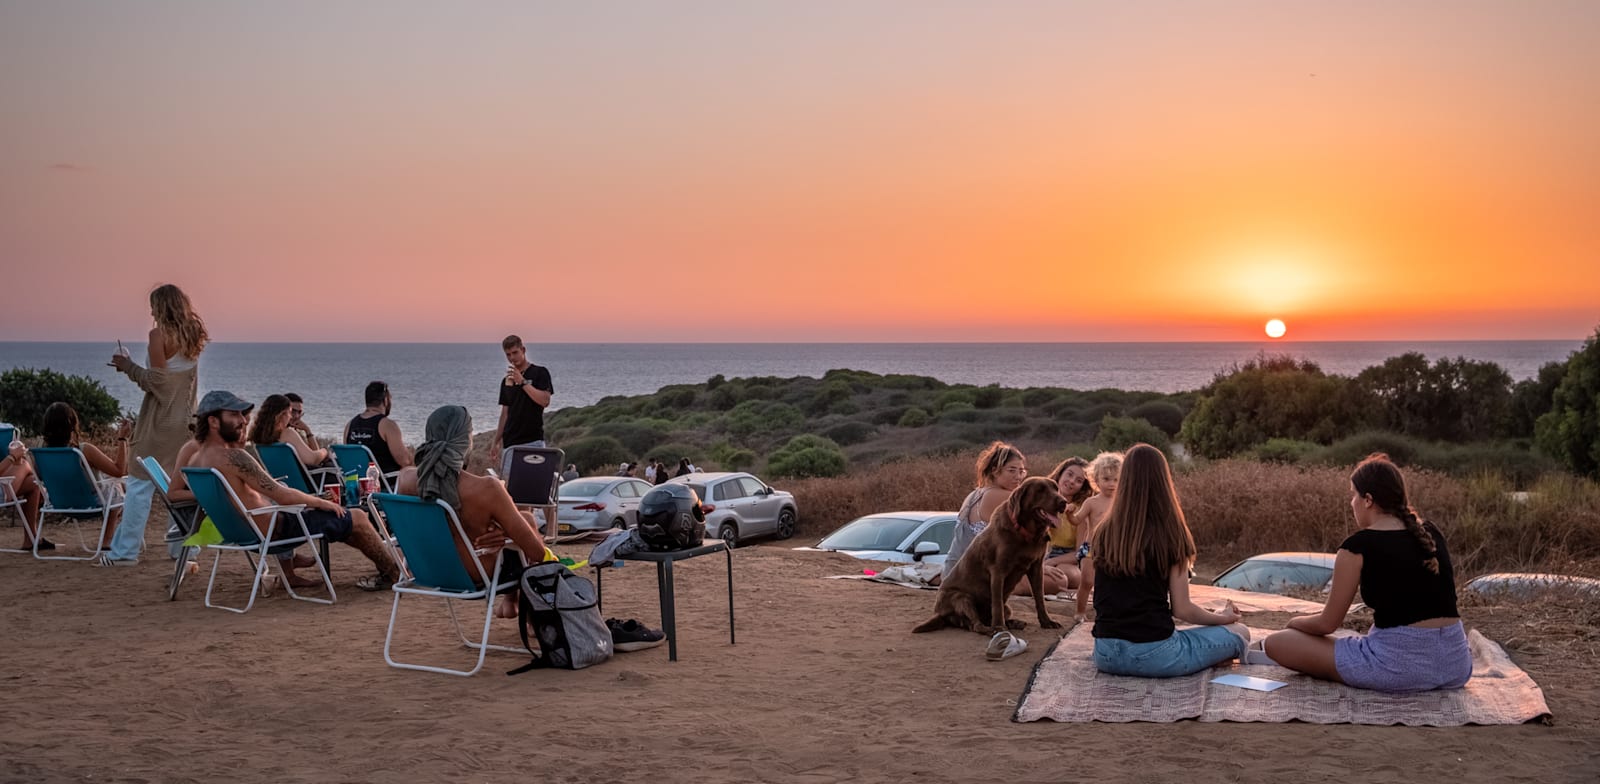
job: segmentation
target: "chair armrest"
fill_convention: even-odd
[[[261,507],[247,510],[247,513],[251,515],[270,512],[275,513],[279,512],[298,513],[304,512],[307,507],[305,504],[290,504],[288,505],[268,505]]]

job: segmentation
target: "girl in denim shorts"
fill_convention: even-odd
[[[1230,601],[1219,613],[1197,607],[1189,598],[1188,571],[1197,553],[1192,535],[1187,526],[1164,454],[1148,444],[1137,444],[1124,454],[1117,491],[1109,514],[1092,534],[1090,557],[1094,572],[1095,641],[1093,659],[1098,670],[1112,674],[1151,677],[1174,677],[1194,673],[1243,655],[1250,633],[1240,622],[1240,614]],[[1199,627],[1175,629],[1174,617]]]

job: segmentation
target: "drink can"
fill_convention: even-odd
[[[341,503],[341,485],[337,483],[330,483],[323,486],[324,496],[335,504]]]
[[[363,496],[370,495],[377,491],[376,481],[369,477],[364,477],[359,480],[360,486],[360,491]]]

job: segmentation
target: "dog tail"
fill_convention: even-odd
[[[943,615],[936,615],[919,625],[912,630],[913,633],[921,633],[933,631],[945,628],[948,625]]]

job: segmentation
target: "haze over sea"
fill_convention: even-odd
[[[530,360],[551,369],[555,390],[552,408],[593,404],[605,396],[650,394],[666,384],[701,383],[718,373],[727,377],[820,375],[837,368],[934,377],[944,382],[1019,388],[1045,386],[1081,389],[1112,388],[1174,392],[1201,388],[1219,371],[1265,352],[1315,360],[1327,372],[1349,375],[1410,350],[1434,359],[1459,356],[1498,363],[1517,381],[1534,376],[1542,364],[1567,358],[1583,341],[1551,341],[1120,343],[867,343],[529,344]],[[475,431],[491,429],[498,419],[497,387],[507,365],[496,341],[466,344],[422,343],[213,343],[200,361],[200,390],[227,389],[254,403],[274,392],[298,392],[306,399],[307,423],[317,435],[336,434],[362,406],[362,389],[372,379],[388,381],[394,397],[394,416],[409,443],[420,442],[426,416],[440,404],[462,404],[472,412]],[[43,368],[97,379],[130,411],[137,411],[142,393],[107,364],[116,343],[0,342],[0,369]],[[145,346],[126,343],[135,358],[143,364]]]

